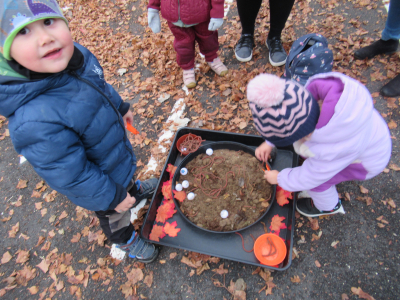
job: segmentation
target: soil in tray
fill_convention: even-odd
[[[272,187],[263,177],[264,172],[262,168],[261,162],[251,155],[242,151],[236,151],[223,149],[214,151],[213,155],[201,154],[196,157],[186,165],[189,174],[180,177],[180,184],[184,180],[188,180],[190,185],[185,191],[195,193],[195,198],[192,200],[185,199],[180,205],[181,210],[191,222],[200,227],[214,231],[234,231],[249,226],[259,219],[269,206],[272,192]],[[221,213],[225,209],[228,213],[228,218],[222,218]]]

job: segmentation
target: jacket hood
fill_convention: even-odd
[[[6,60],[2,55],[0,52],[0,84],[4,84],[9,82],[20,81],[27,81],[27,78],[19,74],[12,69],[8,64]]]

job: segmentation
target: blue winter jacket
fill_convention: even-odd
[[[65,195],[77,205],[93,211],[102,211],[115,208],[126,196],[126,189],[136,169],[136,158],[126,135],[122,117],[118,110],[123,102],[121,98],[111,85],[105,82],[102,69],[96,57],[87,49],[80,45],[74,44],[84,54],[84,66],[76,71],[63,71],[41,80],[31,81],[7,68],[4,58],[0,55],[0,114],[9,118],[9,132],[16,151],[26,157],[38,174],[47,181],[50,187]]]

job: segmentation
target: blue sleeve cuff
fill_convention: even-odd
[[[126,102],[122,102],[119,107],[118,109],[119,113],[123,116],[127,113],[130,107],[130,104]]]

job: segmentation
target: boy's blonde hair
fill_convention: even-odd
[[[6,60],[11,60],[10,51],[11,45],[15,37],[22,28],[38,20],[52,18],[59,18],[64,20],[68,24],[67,20],[64,16],[56,0],[2,0],[2,4],[0,6],[0,51]]]

